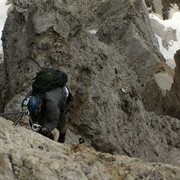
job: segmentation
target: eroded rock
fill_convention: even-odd
[[[160,179],[164,180],[169,179],[175,180],[180,178],[180,168],[175,166],[168,165],[157,163],[146,163],[139,159],[118,155],[116,156],[104,153],[97,152],[82,145],[75,144],[69,145],[54,142],[36,133],[19,126],[13,126],[11,122],[0,117],[0,128],[1,132],[0,137],[0,143],[1,147],[0,152],[0,178],[9,180],[20,179],[35,179],[44,180],[55,179],[65,179],[81,180],[90,179]]]
[[[146,10],[142,2],[138,0],[132,1],[103,1],[74,1],[22,0],[13,0],[13,9],[9,14],[3,34],[4,60],[4,64],[8,85],[6,98],[10,99],[16,95],[22,98],[22,93],[27,92],[37,71],[44,67],[53,67],[64,70],[69,76],[69,80],[68,84],[74,96],[74,107],[69,115],[69,127],[70,131],[74,137],[81,136],[85,139],[85,145],[93,147],[98,151],[107,152],[114,154],[123,154],[132,157],[139,157],[145,160],[177,164],[180,153],[178,144],[180,131],[179,126],[179,120],[164,116],[157,116],[152,112],[145,111],[144,106],[149,110],[157,110],[157,112],[162,112],[161,100],[165,91],[161,91],[157,80],[167,69],[163,59],[157,48],[157,42],[152,31]],[[88,32],[94,28],[97,29],[97,34],[92,34]],[[72,144],[73,138],[68,141]],[[8,102],[8,107],[13,107]]]

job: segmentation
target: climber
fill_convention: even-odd
[[[69,90],[66,85],[65,85],[67,81],[67,77],[66,74],[62,76],[62,72],[58,71],[51,68],[46,68],[39,72],[35,78],[35,80],[33,83],[32,90],[23,101],[22,104],[23,109],[26,108],[28,109],[30,117],[30,122],[29,122],[32,128],[32,130],[34,130],[34,126],[38,124],[39,130],[38,128],[38,133],[39,133],[53,140],[54,140],[54,135],[53,137],[52,131],[56,128],[58,129],[59,133],[59,135],[58,142],[63,143],[64,143],[67,129],[67,121],[65,115],[65,114],[70,108],[72,104],[72,96]],[[49,84],[56,84],[52,88],[52,85],[50,89]],[[42,85],[43,84],[43,89],[42,86],[38,88],[38,85]],[[53,77],[57,76],[56,80],[52,78]],[[51,77],[47,77],[50,75],[49,74],[53,76]],[[66,78],[66,80],[62,79],[60,78]],[[62,80],[64,80],[63,84]],[[41,82],[42,80],[43,82],[42,84]],[[47,85],[45,85],[46,83],[47,81]]]

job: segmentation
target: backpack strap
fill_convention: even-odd
[[[66,87],[68,86],[64,86],[63,89],[65,90],[66,94],[66,98],[68,98],[70,92],[68,88]]]

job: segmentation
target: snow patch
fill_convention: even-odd
[[[98,30],[92,29],[94,30],[89,30],[89,33],[92,34],[96,34]]]
[[[166,60],[166,62],[171,68],[175,68],[174,55],[179,48],[180,50],[180,12],[176,10],[178,9],[176,8],[172,9],[174,10],[171,9],[170,14],[171,14],[171,18],[167,20],[163,20],[159,15],[153,13],[149,14],[149,16],[151,23],[153,29],[158,41],[160,51]]]

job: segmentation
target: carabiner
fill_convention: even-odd
[[[32,124],[32,130],[35,132],[39,132],[41,129],[41,125],[37,124]]]

